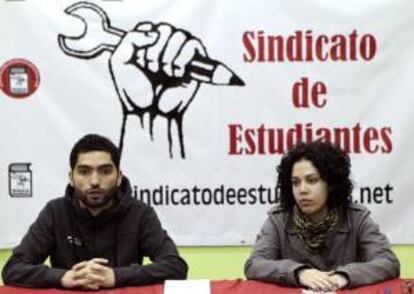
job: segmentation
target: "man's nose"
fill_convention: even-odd
[[[100,182],[100,178],[97,172],[93,172],[91,175],[90,179],[90,183],[92,187],[96,187],[99,186]]]

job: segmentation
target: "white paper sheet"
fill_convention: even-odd
[[[164,294],[210,294],[210,281],[208,280],[167,280],[165,283],[164,290]]]

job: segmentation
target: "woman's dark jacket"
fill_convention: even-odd
[[[350,204],[341,217],[337,226],[327,234],[326,249],[320,253],[314,253],[309,251],[304,244],[295,229],[290,213],[279,206],[275,207],[269,211],[267,220],[263,226],[250,256],[245,265],[245,274],[248,279],[252,279],[278,283],[283,285],[300,286],[295,274],[301,268],[313,268],[323,271],[334,271],[346,275],[349,279],[348,287],[354,287],[371,284],[398,277],[400,273],[400,264],[396,256],[391,250],[390,245],[385,235],[380,232],[378,225],[374,223],[370,217],[370,213],[364,206],[356,204]]]

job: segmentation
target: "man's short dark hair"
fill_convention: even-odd
[[[103,151],[108,152],[111,156],[111,158],[118,170],[119,169],[120,161],[120,154],[119,150],[112,141],[105,137],[95,134],[88,134],[83,137],[78,141],[76,142],[71,151],[70,158],[70,166],[72,170],[77,162],[79,154],[88,152],[97,151]]]
[[[353,186],[350,176],[350,172],[351,164],[349,155],[342,150],[329,143],[318,142],[302,143],[297,145],[282,157],[281,164],[277,167],[278,175],[277,185],[280,196],[281,206],[287,210],[291,210],[295,204],[294,196],[293,196],[291,179],[293,166],[295,163],[303,159],[310,161],[318,171],[321,177],[328,184],[328,206],[331,208],[345,209],[350,203]]]

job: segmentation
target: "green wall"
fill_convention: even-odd
[[[212,279],[216,280],[223,279],[230,279],[243,278],[243,265],[250,252],[250,247],[180,247],[179,249],[180,253],[188,263],[190,267],[189,278],[194,279]],[[401,277],[406,278],[414,278],[414,246],[402,245],[397,245],[392,248],[397,255],[401,262]],[[0,250],[0,268],[2,268],[5,262],[11,253],[10,250]]]

